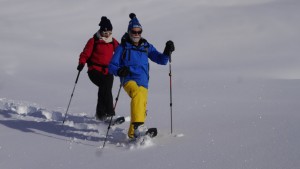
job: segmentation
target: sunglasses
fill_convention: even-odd
[[[105,35],[111,35],[112,33],[112,31],[103,31],[102,33]]]
[[[142,29],[141,31],[137,31],[131,30],[130,33],[133,34],[138,34],[138,35],[142,34]]]

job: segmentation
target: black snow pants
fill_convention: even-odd
[[[115,114],[115,112],[113,106],[113,101],[112,90],[113,82],[114,78],[112,74],[109,74],[105,75],[99,71],[95,70],[92,70],[87,72],[91,81],[99,88],[98,91],[98,98],[96,110],[96,115],[100,118],[104,116],[114,116]]]

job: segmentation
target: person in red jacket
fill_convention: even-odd
[[[100,28],[94,35],[93,38],[90,38],[84,48],[80,55],[79,62],[77,70],[81,72],[87,62],[88,68],[88,75],[90,79],[95,85],[99,87],[98,94],[98,100],[96,110],[96,118],[102,121],[108,120],[106,118],[116,115],[113,106],[113,101],[112,90],[113,82],[114,78],[112,74],[109,74],[108,70],[108,66],[112,58],[114,51],[120,43],[116,39],[112,37],[112,33],[113,27],[110,21],[107,17],[103,16],[99,24]]]

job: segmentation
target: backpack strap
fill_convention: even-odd
[[[93,41],[94,45],[93,43],[93,48],[90,56],[86,62],[88,66],[89,67],[93,65],[94,64],[91,60],[91,57],[96,47],[96,41],[99,40],[99,39],[96,34],[96,32],[93,36]]]
[[[128,50],[128,60],[132,59],[131,58],[131,50],[139,51],[141,52],[145,52],[147,55],[148,57],[149,51],[148,53],[149,45],[149,44],[146,39],[142,38],[140,41],[140,42],[139,46],[143,44],[144,44],[144,49],[133,48],[129,49],[126,48],[126,42],[131,43],[130,41],[129,34],[127,33],[125,33],[122,38],[121,40],[121,44],[124,49],[124,50],[122,54],[122,59],[125,59],[126,55],[126,51]]]
[[[101,67],[103,69],[108,68],[108,65],[104,65],[92,62],[91,59],[91,55],[87,61],[88,68],[89,67],[93,65]],[[93,37],[94,42],[93,49],[91,54],[92,56],[92,54],[96,48],[97,45],[96,42],[97,41],[100,39],[98,37],[95,33]],[[114,49],[115,49],[115,42],[114,44],[115,39],[113,39],[112,42],[109,43],[112,44]]]

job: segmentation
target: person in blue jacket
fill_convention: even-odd
[[[131,20],[130,21],[128,27],[127,32],[122,38],[122,43],[117,48],[109,65],[109,72],[115,76],[119,76],[124,89],[127,92],[131,99],[131,121],[128,132],[128,138],[137,138],[139,135],[139,128],[144,125],[146,117],[146,112],[148,92],[149,72],[149,63],[148,58],[152,61],[158,64],[165,65],[168,63],[170,54],[175,49],[173,41],[167,41],[165,49],[163,53],[156,50],[156,48],[145,39],[141,36],[143,30],[141,25],[135,14],[131,13],[129,16]]]

